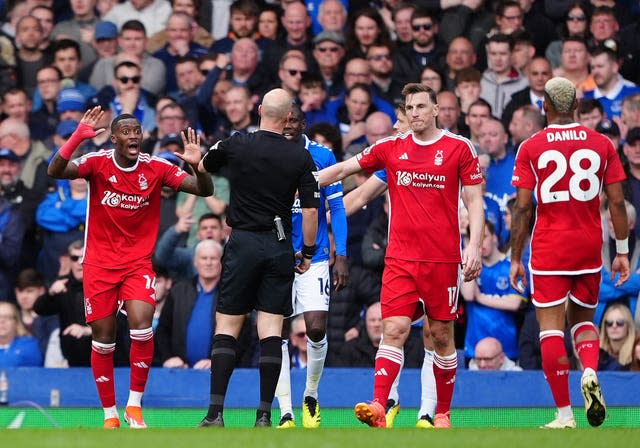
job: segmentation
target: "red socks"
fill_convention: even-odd
[[[435,414],[445,413],[450,411],[451,403],[456,379],[457,361],[457,355],[456,352],[442,357],[435,352],[433,360],[433,370],[435,378],[437,401]]]
[[[539,336],[540,340],[543,371],[551,390],[555,403],[558,408],[569,406],[570,404],[568,381],[569,369],[569,362],[564,343],[564,333],[559,330],[547,330],[540,332]]]
[[[131,345],[130,352],[130,390],[137,392],[144,392],[153,357],[154,347],[153,332],[152,328],[137,330],[130,330]]]
[[[584,369],[589,368],[598,371],[599,353],[600,349],[598,331],[597,327],[591,322],[585,321],[574,325],[571,330],[572,341],[582,365]],[[576,343],[579,338],[579,336],[586,332],[592,332],[595,334],[586,336],[588,338]]]
[[[107,344],[92,341],[91,361],[91,365],[99,396],[103,408],[107,408],[115,406],[114,365],[113,362],[113,353],[115,349],[115,343]]]
[[[380,345],[376,355],[374,381],[374,401],[379,402],[382,406],[386,406],[387,401],[391,387],[399,372],[404,360],[404,353],[403,349],[387,345]]]

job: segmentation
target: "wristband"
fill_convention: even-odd
[[[617,239],[616,240],[616,252],[619,254],[627,254],[629,253],[629,249],[628,238],[626,238],[621,240]]]
[[[316,245],[311,246],[303,245],[303,248],[301,252],[304,259],[312,259],[315,254],[316,249]]]

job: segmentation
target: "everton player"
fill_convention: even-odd
[[[321,185],[327,185],[362,169],[373,170],[386,168],[390,202],[390,228],[381,295],[383,326],[383,339],[376,356],[374,383],[374,400],[369,403],[358,403],[355,408],[356,418],[370,426],[385,427],[385,407],[391,386],[399,371],[404,359],[403,347],[412,321],[421,318],[426,310],[435,348],[433,369],[436,381],[437,398],[434,426],[438,428],[450,428],[449,411],[454,388],[457,363],[453,334],[453,323],[457,314],[458,287],[461,262],[465,282],[477,278],[481,269],[480,249],[484,219],[482,192],[482,176],[476,152],[468,140],[435,127],[438,108],[435,92],[426,86],[410,82],[403,90],[406,110],[412,132],[383,139],[351,159],[324,169],[319,173]],[[465,189],[470,218],[470,242],[461,257],[458,212],[462,185]]]
[[[543,427],[550,428],[575,428],[576,424],[570,404],[568,383],[569,363],[564,343],[565,314],[570,327],[573,345],[584,368],[581,385],[588,420],[591,426],[601,426],[606,416],[605,403],[596,373],[599,355],[598,329],[592,322],[597,303],[600,282],[602,237],[600,209],[600,193],[605,190],[615,233],[617,254],[612,264],[612,275],[620,274],[617,285],[627,280],[629,273],[628,222],[624,203],[622,183],[626,178],[614,145],[609,139],[574,122],[573,116],[577,107],[576,90],[569,80],[557,76],[547,82],[544,89],[544,107],[549,125],[522,143],[517,154],[512,183],[517,189],[517,200],[512,220],[510,283],[522,293],[524,270],[521,258],[532,212],[532,193],[536,195],[537,205],[535,223],[531,239],[530,277],[532,298],[540,328],[540,340],[543,370],[558,410],[556,418]]]
[[[142,138],[141,124],[133,115],[125,114],[116,117],[111,124],[111,141],[116,148],[88,154],[69,163],[73,153],[82,142],[104,132],[105,128],[95,129],[105,113],[98,106],[86,111],[74,133],[55,155],[48,168],[48,174],[55,178],[74,179],[80,177],[87,179],[90,189],[86,228],[86,244],[83,258],[85,306],[86,319],[92,330],[91,366],[104,412],[104,428],[116,428],[121,426],[115,400],[113,354],[115,347],[116,315],[121,307],[126,311],[130,329],[131,344],[130,357],[131,368],[129,397],[124,417],[131,428],[146,428],[141,409],[141,400],[147,380],[154,350],[152,324],[155,305],[155,274],[151,267],[151,256],[157,238],[160,216],[160,194],[163,186],[202,196],[209,196],[214,192],[210,175],[198,173],[197,166],[201,159],[200,139],[192,128],[182,133],[184,152],[175,154],[192,166],[195,177],[163,159],[140,153]]]

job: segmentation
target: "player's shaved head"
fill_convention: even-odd
[[[132,119],[138,121],[136,117],[134,115],[130,114],[121,114],[114,119],[111,124],[111,133],[113,134],[116,132],[119,125],[121,121],[126,120],[130,120]]]
[[[261,107],[261,113],[262,117],[277,121],[284,121],[288,113],[291,111],[292,99],[288,92],[283,89],[273,89],[265,94]]]
[[[570,114],[575,107],[576,95],[576,89],[572,82],[565,78],[561,77],[555,77],[546,82],[544,90],[545,99],[554,110],[559,114]]]

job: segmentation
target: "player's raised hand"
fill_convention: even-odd
[[[198,165],[202,157],[201,152],[200,137],[193,128],[189,127],[186,131],[182,131],[181,134],[184,150],[182,153],[177,152],[174,154],[190,165]]]
[[[617,287],[628,280],[630,273],[629,259],[627,254],[617,254],[612,263],[611,272],[611,279],[613,280],[618,273],[621,275],[615,285]]]
[[[524,266],[521,261],[512,261],[511,264],[509,277],[511,286],[517,291],[522,294],[527,283]]]
[[[79,135],[82,139],[92,138],[105,131],[105,128],[100,128],[96,129],[96,126],[100,123],[104,116],[104,112],[100,106],[96,106],[86,111],[81,119],[78,127],[74,133]]]

